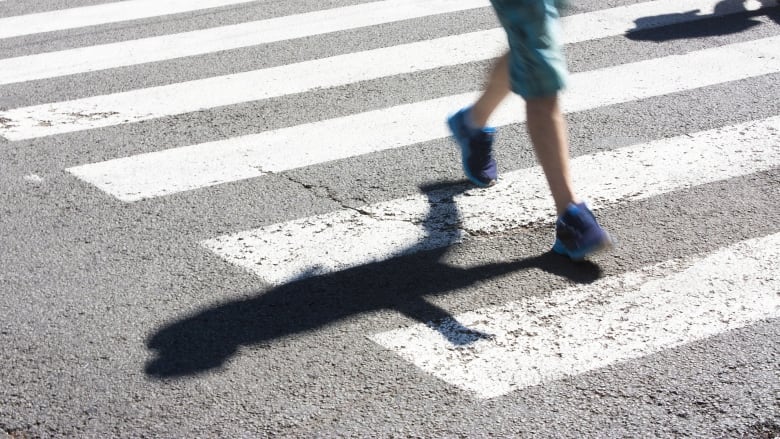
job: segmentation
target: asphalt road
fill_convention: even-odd
[[[706,283],[683,269],[739,245],[769,239],[780,231],[780,169],[776,163],[703,182],[685,182],[656,194],[640,180],[641,197],[628,194],[607,202],[595,195],[599,220],[619,239],[618,247],[576,265],[549,253],[552,237],[550,218],[472,231],[456,216],[447,226],[466,234],[441,245],[355,258],[355,262],[321,270],[296,274],[297,280],[274,283],[260,268],[245,269],[204,245],[210,239],[297,221],[325,228],[339,223],[329,214],[362,212],[402,198],[449,194],[439,207],[456,205],[451,196],[490,197],[464,183],[455,143],[441,136],[415,137],[427,128],[412,126],[413,136],[390,147],[162,194],[125,202],[71,172],[73,167],[273,131],[296,132],[323,121],[391,108],[479,90],[494,53],[460,63],[309,87],[300,91],[218,105],[200,105],[198,99],[221,94],[201,82],[181,96],[168,94],[166,86],[494,29],[498,25],[490,7],[477,7],[193,55],[0,84],[0,437],[145,437],[780,437],[780,270],[769,269],[760,276],[767,303],[759,317],[747,317],[744,323],[648,348],[591,367],[591,360],[560,374],[542,364],[538,380],[526,385],[509,378],[507,391],[485,397],[377,342],[377,335],[410,328],[441,328],[442,322],[464,321],[467,313],[483,309],[489,326],[495,308],[509,304],[563,301],[577,286],[596,296],[604,291],[598,282],[650,269],[659,280],[672,275],[649,267],[680,260],[679,298]],[[651,152],[655,142],[768,119],[767,158],[780,148],[780,74],[780,51],[748,58],[765,61],[767,71],[567,112],[572,156],[577,160],[634,146]],[[780,9],[767,3],[758,11],[747,1],[743,12],[688,14],[674,24],[652,25],[654,17],[637,16],[637,30],[573,42],[565,46],[570,70],[576,76],[662,59],[685,66],[690,53],[715,53],[724,71],[739,67],[722,48],[751,54],[747,45],[780,36]],[[176,34],[366,3],[353,0],[283,1],[262,0],[137,19],[0,38],[0,60]],[[155,96],[163,109],[192,97],[195,107],[147,118],[91,127],[101,117],[68,109],[83,128],[51,134],[42,131],[56,124],[56,105],[37,114],[26,138],[12,138],[18,109],[152,88],[161,87]],[[503,176],[536,166],[522,120],[501,126],[497,156]],[[1,0],[0,19],[102,4],[99,0]],[[635,0],[586,0],[573,5],[566,18],[643,3]],[[349,124],[334,125],[310,151],[327,150],[354,133]],[[447,347],[453,352],[474,352],[492,341],[472,327],[475,338]],[[315,236],[285,246],[269,243],[272,255],[290,251],[290,265]],[[335,233],[327,240],[349,255],[362,255],[361,247]],[[664,72],[638,69],[637,85],[651,89]],[[738,271],[724,294],[743,292],[750,280]],[[735,303],[714,323],[734,319],[747,302]],[[473,363],[473,379],[491,379],[492,370]],[[622,78],[601,75],[600,89],[609,91]],[[369,232],[364,247],[391,248]],[[302,78],[327,76],[303,63]],[[551,316],[564,321],[581,315],[574,309]],[[281,142],[267,147],[284,157],[286,145]],[[651,325],[659,332],[675,332],[663,323]],[[510,371],[520,366],[497,358]],[[367,144],[384,133],[365,134]],[[689,309],[676,307],[684,321]],[[586,298],[583,307],[602,305]],[[615,298],[632,296],[618,288]],[[577,94],[576,82],[565,96]]]

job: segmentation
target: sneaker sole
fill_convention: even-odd
[[[552,249],[554,252],[567,257],[574,261],[583,261],[588,256],[612,249],[615,245],[614,239],[608,235],[606,240],[592,246],[573,252],[567,250],[560,240],[556,239],[556,240]]]

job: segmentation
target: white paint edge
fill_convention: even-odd
[[[0,113],[0,117],[11,120],[0,128],[0,135],[10,140],[19,140],[135,122],[218,107],[306,92],[314,89],[332,87],[378,78],[489,59],[499,54],[506,45],[504,31],[496,29],[337,56],[259,70],[99,96],[13,109]],[[775,58],[777,50],[770,47],[754,55]],[[777,36],[746,45],[776,44]]]
[[[125,0],[110,3],[37,13],[10,17],[0,18],[0,39],[99,25],[174,14],[251,2],[253,2],[249,0]]]
[[[379,110],[252,135],[142,154],[69,168],[72,174],[123,201],[130,202],[261,176],[268,172],[279,172],[445,137],[449,135],[443,122],[446,114],[474,100],[476,94],[464,94]],[[754,41],[576,74],[571,77],[571,91],[564,96],[563,104],[565,112],[574,112],[717,84],[763,74],[780,71],[776,48],[780,38]],[[512,97],[498,112],[492,122],[498,126],[525,121],[520,98]]]
[[[13,58],[0,60],[0,85],[161,61],[216,52],[392,22],[489,6],[488,0],[432,0],[424,2],[417,0],[388,0],[202,30]],[[633,29],[644,29],[738,12],[744,9],[742,0],[699,0],[682,3],[678,0],[658,0],[566,17],[561,19],[570,43],[618,35]],[[656,17],[657,19],[634,23],[637,17]],[[697,12],[693,14],[684,14],[693,10]]]
[[[780,233],[765,237],[747,240],[702,257],[671,261],[539,297],[532,297],[497,307],[485,308],[459,315],[440,324],[418,325],[373,335],[371,339],[428,373],[481,398],[492,398],[517,390],[638,358],[710,337],[766,319],[780,317],[780,279],[775,274],[780,272]],[[456,346],[450,341],[464,336],[456,331],[464,328],[492,336]]]
[[[343,210],[204,240],[202,245],[228,261],[251,271],[270,284],[280,284],[296,279],[333,272],[420,251],[444,247],[459,242],[470,235],[506,231],[542,221],[553,221],[553,203],[541,169],[536,167],[504,174],[498,185],[487,190],[474,189],[455,196],[447,190],[424,195],[416,195],[363,207],[359,210]],[[720,180],[771,169],[780,165],[780,116],[574,158],[571,164],[578,192],[589,198],[589,204],[595,210],[621,202],[633,201]]]
[[[387,0],[244,23],[207,29],[121,42],[18,57],[0,60],[0,84],[7,84],[161,61],[222,51],[386,23],[489,6],[489,0],[431,0],[423,2],[416,0]]]

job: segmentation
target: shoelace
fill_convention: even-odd
[[[487,167],[489,163],[493,160],[493,151],[492,147],[493,139],[493,135],[487,133],[481,132],[471,139],[471,144],[470,144],[472,151],[477,154],[472,154],[474,157],[479,159],[479,166],[483,168]]]

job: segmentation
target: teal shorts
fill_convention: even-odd
[[[562,0],[490,0],[507,35],[510,49],[509,63],[511,90],[526,99],[556,95],[560,91],[565,88],[568,74],[562,47],[558,8],[562,6]]]

